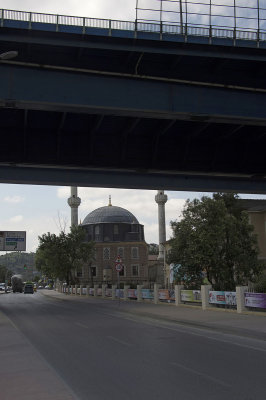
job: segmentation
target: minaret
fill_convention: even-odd
[[[77,196],[77,187],[71,187],[71,196],[72,197],[68,198],[68,204],[71,208],[71,226],[78,225],[78,208],[81,203],[81,199]]]
[[[165,202],[166,204],[168,198],[167,195],[165,195],[163,190],[158,190],[158,192],[156,196],[155,195],[155,200],[158,205],[158,215],[159,235],[159,251],[158,260],[163,261],[164,261],[164,245],[166,241],[166,237],[165,216]]]

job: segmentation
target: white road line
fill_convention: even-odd
[[[182,364],[181,364],[174,362],[169,363],[180,368],[190,373],[192,373],[209,380],[217,384],[227,387],[231,387],[231,385],[219,379],[213,377],[207,374],[206,374],[185,366]]]
[[[127,342],[125,342],[119,339],[112,336],[108,336],[106,337],[120,344],[130,347],[133,345]]]

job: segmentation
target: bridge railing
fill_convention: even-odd
[[[261,41],[266,41],[266,29],[255,29],[251,28],[240,29],[236,27],[213,25],[185,23],[180,24],[168,22],[144,21],[137,20],[135,21],[127,21],[103,19],[84,17],[49,14],[2,9],[0,12],[0,20],[1,26],[9,26],[8,22],[12,22],[22,23],[21,27],[29,29],[38,29],[38,24],[50,25],[50,30],[58,31],[60,26],[80,27],[82,33],[91,33],[86,31],[87,28],[102,29],[107,29],[110,35],[116,30],[135,32],[148,32],[158,34],[158,38],[163,38],[163,35],[202,36],[212,38],[224,38],[244,40]],[[265,28],[266,28],[266,18],[265,20]]]

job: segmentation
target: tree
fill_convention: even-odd
[[[258,260],[258,251],[257,238],[253,231],[253,226],[249,225],[247,213],[241,210],[237,195],[216,193],[211,197],[203,197],[199,200],[187,201],[182,214],[183,218],[180,222],[170,221],[173,232],[173,237],[171,241],[172,248],[168,261],[177,264],[181,264],[176,273],[176,282],[183,282],[187,288],[198,288],[203,281],[205,275],[215,290],[234,290],[236,285],[242,285],[254,280],[261,269],[261,264]]]
[[[54,279],[58,278],[67,282],[66,284],[75,283],[75,279],[73,274],[76,270],[81,268],[85,263],[89,263],[92,261],[94,252],[94,247],[92,242],[86,242],[86,232],[81,226],[72,226],[68,234],[62,231],[58,236],[54,234],[47,233],[39,237],[39,246],[36,253],[36,268],[44,275]]]
[[[149,255],[158,255],[159,253],[159,245],[154,243],[150,243],[149,245],[148,243],[148,251]]]
[[[6,280],[10,281],[12,274],[13,276],[12,271],[8,270],[5,266],[1,265],[0,266],[0,282],[4,283]]]

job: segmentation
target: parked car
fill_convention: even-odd
[[[25,284],[24,289],[24,294],[31,293],[29,294],[34,294],[34,289],[33,284]]]
[[[5,284],[4,283],[0,283],[0,291],[5,291]]]

